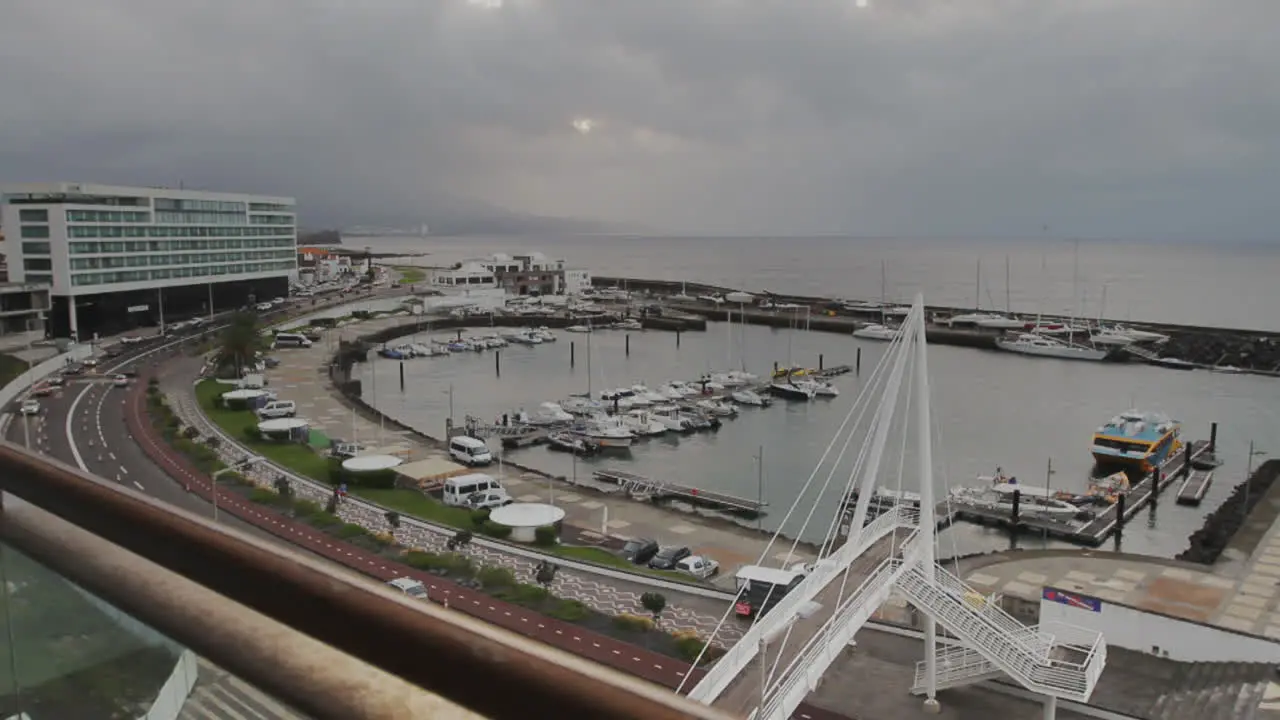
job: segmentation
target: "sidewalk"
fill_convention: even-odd
[[[607,506],[607,534],[617,538],[652,537],[663,543],[685,543],[697,554],[709,555],[720,563],[721,572],[715,583],[721,588],[733,590],[735,572],[743,565],[756,563],[766,547],[769,536],[717,520],[579,489],[559,482],[554,490],[554,502],[567,512],[565,523],[589,532],[600,533]],[[323,331],[324,339],[309,348],[282,350],[273,354],[282,364],[266,372],[271,387],[283,399],[298,402],[299,414],[327,436],[351,439],[353,434],[367,444],[371,438],[380,438],[375,451],[402,455],[408,463],[431,458],[448,460],[446,451],[423,441],[415,434],[380,425],[352,411],[339,396],[328,377],[328,364],[339,342],[401,324],[418,324],[422,319],[401,317],[372,320]],[[551,494],[547,477],[513,468],[492,466],[484,471],[499,478],[512,496],[521,501],[546,502]],[[793,555],[788,552],[792,542],[781,541],[773,546],[767,562],[786,564],[813,560],[813,553],[801,544]],[[432,430],[421,430],[431,437]]]

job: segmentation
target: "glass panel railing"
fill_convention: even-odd
[[[217,667],[142,622],[121,611],[11,547],[0,543],[0,718],[80,718],[168,720],[195,718],[242,718],[246,720],[291,720],[304,717],[241,679]]]

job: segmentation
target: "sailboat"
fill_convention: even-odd
[[[853,337],[864,339],[884,341],[891,341],[897,338],[900,332],[898,329],[888,326],[886,317],[889,311],[886,296],[886,268],[885,263],[882,259],[881,268],[881,300],[880,304],[881,320],[880,324],[869,324],[853,331]]]
[[[1013,329],[1021,329],[1025,327],[1025,321],[1013,317],[1011,308],[1010,259],[1007,254],[1005,258],[1006,274],[1006,309],[1004,315],[990,314],[986,317],[977,320],[976,325],[983,328],[1004,330]]]
[[[687,295],[685,282],[681,282],[681,292],[675,295],[670,296],[671,300],[679,302],[695,302],[697,298]]]
[[[1072,315],[1067,324],[1068,338],[1065,342],[1037,333],[1021,333],[1011,337],[1001,337],[996,340],[997,349],[1033,356],[1075,360],[1102,361],[1109,355],[1108,351],[1074,344],[1074,337],[1075,302],[1073,300]],[[1075,245],[1075,263],[1073,273],[1073,296],[1078,285],[1078,240]],[[1038,314],[1036,322],[1037,327],[1041,324]]]

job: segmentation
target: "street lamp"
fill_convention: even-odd
[[[218,478],[222,475],[231,472],[236,472],[246,468],[262,460],[262,457],[252,456],[234,465],[219,470],[215,472],[210,476],[211,486],[211,496],[213,508],[213,520],[216,524],[219,519],[218,492]]]

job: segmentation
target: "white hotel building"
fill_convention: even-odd
[[[140,326],[172,321],[286,295],[290,280],[297,272],[295,200],[287,198],[173,189],[63,183],[0,186],[0,225],[5,231],[10,279],[16,282],[51,284],[52,307],[47,323],[51,337],[106,335]]]

